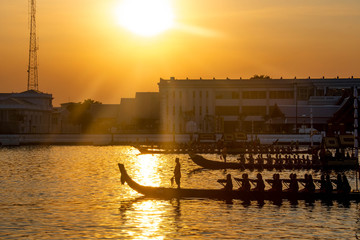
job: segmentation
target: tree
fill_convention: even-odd
[[[90,127],[93,120],[93,116],[91,114],[90,110],[92,105],[95,104],[102,104],[102,103],[91,99],[87,99],[80,103],[73,103],[67,106],[67,109],[70,113],[70,121],[74,124],[81,125],[82,131],[82,132],[86,132],[89,128]]]
[[[284,118],[285,116],[285,115],[280,109],[276,103],[275,102],[274,108],[273,106],[272,110],[269,115],[271,119],[272,118]]]
[[[249,79],[271,79],[271,77],[267,75],[259,75],[255,74],[254,76]]]

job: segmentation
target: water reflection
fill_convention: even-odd
[[[121,205],[119,209],[122,222],[122,227],[127,230],[123,231],[128,236],[135,239],[165,239],[168,232],[175,232],[179,231],[180,227],[179,223],[181,219],[181,200],[177,199],[169,200],[161,200],[141,198],[137,198],[133,200],[121,202]]]
[[[356,239],[360,239],[360,209],[358,205],[357,204],[356,209],[357,215],[355,227],[355,235]]]
[[[42,239],[189,239],[280,239],[342,239],[351,239],[360,234],[359,204],[352,202],[348,203],[323,201],[307,202],[303,201],[293,204],[286,200],[278,202],[265,201],[265,203],[253,201],[249,203],[236,200],[230,202],[204,199],[182,199],[164,200],[146,199],[126,185],[121,185],[119,180],[120,176],[117,163],[124,163],[129,174],[135,181],[145,185],[169,187],[176,156],[180,158],[182,169],[182,187],[187,188],[221,188],[217,181],[228,173],[237,178],[244,172],[248,172],[250,178],[256,178],[257,171],[224,170],[206,170],[190,172],[198,167],[184,155],[169,154],[165,155],[137,155],[137,150],[131,147],[121,146],[58,146],[38,147],[32,146],[15,148],[0,148],[0,223],[0,238],[17,239],[25,238]],[[263,178],[271,178],[274,171],[263,170]],[[280,171],[281,178],[288,178],[290,171]],[[355,177],[349,172],[349,179],[353,185]],[[310,172],[318,178],[321,173]],[[298,171],[300,176],[306,173]],[[329,172],[334,177],[336,172]]]
[[[142,177],[138,180],[140,184],[146,185],[149,186],[159,186],[161,182],[158,171],[159,164],[159,160],[157,156],[158,155],[153,155],[148,154],[144,155],[140,155],[137,157],[137,161],[133,164],[132,168],[135,169],[134,174],[135,174]]]

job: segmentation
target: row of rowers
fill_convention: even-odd
[[[300,164],[305,165],[315,164],[319,164],[320,162],[319,158],[314,153],[310,161],[309,155],[302,155],[302,158],[298,155],[290,156],[292,155],[286,155],[276,154],[275,157],[272,157],[271,154],[267,154],[265,158],[264,159],[263,154],[258,154],[255,159],[252,153],[248,155],[250,156],[246,157],[245,158],[245,154],[241,154],[238,158],[239,162],[243,164],[247,163],[249,164],[253,164],[255,163],[260,164],[264,164],[265,160],[267,165],[278,164],[291,164],[296,165]]]
[[[339,193],[349,193],[351,190],[348,180],[345,174],[338,174],[336,179],[330,179],[330,175],[322,175],[320,179],[316,179],[314,180],[311,174],[305,174],[303,179],[299,179],[295,173],[291,173],[289,179],[280,179],[280,174],[274,174],[272,179],[266,179],[265,181],[269,184],[271,188],[267,190],[265,190],[265,184],[261,174],[259,172],[256,179],[249,179],[248,174],[244,173],[241,178],[234,178],[234,179],[240,187],[239,190],[242,191],[256,191],[261,192],[266,191],[275,192],[280,192],[284,191],[289,192],[308,192],[310,193],[315,191],[317,186],[319,191],[326,193],[330,193],[335,190]],[[218,182],[224,186],[224,190],[233,190],[232,178],[231,174],[227,174],[227,179],[219,179]],[[299,182],[303,187],[300,191],[299,187]],[[283,183],[287,188],[283,190]],[[251,184],[255,187],[251,189]]]

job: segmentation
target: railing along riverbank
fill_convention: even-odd
[[[187,143],[191,141],[191,139],[196,141],[198,138],[198,134],[119,134],[113,133],[115,134],[0,134],[0,145],[5,146],[32,145],[90,145],[127,145],[140,144],[163,143],[175,142],[178,143]],[[260,143],[261,144],[271,144],[275,142],[279,144],[288,144],[296,142],[300,144],[310,144],[311,140],[310,136],[307,134],[260,134],[256,136]],[[322,135],[313,135],[312,140],[317,146],[322,140]],[[223,134],[216,134],[216,138],[215,141],[219,141]],[[247,141],[251,141],[251,135],[249,135]]]

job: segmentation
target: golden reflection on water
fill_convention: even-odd
[[[139,228],[143,229],[143,234],[142,239],[154,239],[163,239],[163,236],[157,236],[155,235],[159,234],[159,229],[161,225],[162,221],[161,215],[165,212],[161,210],[160,202],[156,201],[143,201],[141,202],[140,202],[134,206],[135,211],[142,213],[137,219]]]
[[[144,155],[141,155],[137,156],[137,160],[132,168],[136,168],[134,174],[141,177],[138,181],[141,184],[149,186],[160,186],[161,180],[158,173],[159,161],[157,155],[153,155],[148,154]]]
[[[142,198],[138,198],[133,200],[122,202],[120,209],[121,216],[123,220],[123,226],[127,236],[132,239],[166,239],[166,234],[172,232],[176,232],[177,224],[174,224],[177,218],[176,216],[179,215],[178,210],[179,207],[174,207],[171,201],[150,199]]]
[[[330,204],[317,201],[311,205],[299,200],[296,206],[285,200],[280,206],[267,201],[262,207],[256,203],[246,204],[235,200],[232,205],[222,201],[201,199],[161,200],[142,198],[126,184],[120,185],[120,174],[117,166],[118,162],[125,164],[128,174],[138,183],[149,186],[169,187],[176,157],[180,157],[182,169],[182,186],[198,188],[221,188],[216,180],[224,177],[229,173],[237,178],[244,172],[237,170],[206,170],[193,172],[197,167],[186,155],[158,154],[137,155],[138,151],[132,147],[120,146],[52,146],[41,147],[0,148],[0,185],[2,190],[0,201],[0,238],[19,239],[29,235],[34,239],[178,239],[289,239],[351,239],[360,234],[359,221],[359,203],[352,203],[348,206],[342,205],[334,201]],[[264,178],[271,178],[274,171],[262,171]],[[281,178],[288,178],[290,171],[281,171]],[[248,171],[250,178],[256,178],[257,171]],[[308,171],[316,178],[320,177],[321,172]],[[348,173],[349,180],[354,185],[354,174]],[[303,176],[304,171],[298,172],[298,176]],[[336,176],[336,172],[331,172],[332,178]],[[208,158],[219,158],[210,154]]]

